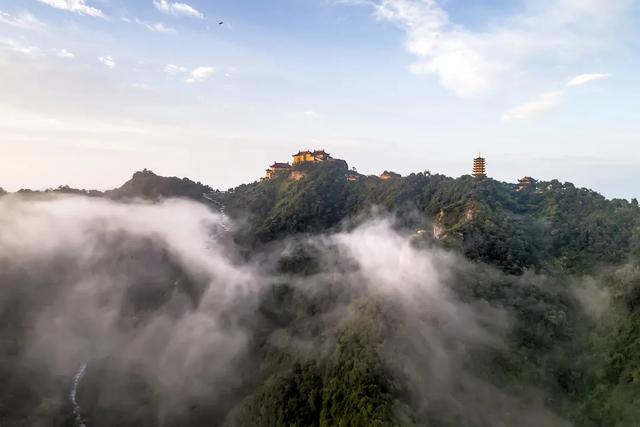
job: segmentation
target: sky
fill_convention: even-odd
[[[286,161],[300,149],[323,148],[364,174],[378,174],[386,169],[405,174],[427,170],[452,176],[470,174],[472,159],[480,153],[487,158],[487,173],[495,179],[512,182],[523,176],[572,182],[612,197],[640,197],[640,161],[640,36],[640,3],[633,0],[184,0],[0,0],[0,186],[8,190],[67,186],[103,189],[118,187],[137,170],[148,168],[161,175],[186,177],[223,189],[259,179],[272,161]]]

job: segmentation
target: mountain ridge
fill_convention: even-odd
[[[557,272],[580,272],[599,265],[623,263],[627,253],[640,249],[640,211],[637,200],[608,199],[594,191],[554,180],[538,183],[519,192],[518,184],[499,182],[489,178],[475,178],[468,175],[457,178],[436,174],[418,173],[386,180],[373,176],[361,176],[354,182],[345,178],[350,171],[345,161],[335,160],[324,163],[300,165],[308,176],[300,180],[292,181],[284,177],[244,184],[227,191],[215,190],[210,186],[184,178],[159,176],[146,169],[133,174],[132,178],[120,187],[103,192],[92,190],[78,190],[65,186],[40,192],[21,189],[17,194],[27,195],[50,194],[72,194],[120,200],[145,199],[155,201],[165,198],[185,198],[211,204],[202,194],[209,194],[211,199],[225,205],[227,215],[249,221],[249,228],[243,228],[236,236],[246,244],[265,243],[292,233],[316,233],[338,228],[346,222],[370,213],[373,208],[380,213],[395,215],[402,226],[421,231],[444,246],[461,250],[468,258],[491,263],[511,272],[521,272],[529,268]]]

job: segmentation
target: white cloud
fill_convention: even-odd
[[[205,81],[211,78],[217,71],[215,67],[207,66],[201,66],[190,70],[185,67],[173,64],[166,64],[164,68],[164,72],[169,75],[173,77],[182,76],[183,80],[188,83],[197,83]]]
[[[191,6],[185,3],[177,2],[170,2],[166,0],[154,0],[153,2],[157,9],[163,13],[172,15],[177,16],[184,16],[203,19],[205,15]]]
[[[533,99],[525,103],[515,107],[503,113],[502,119],[506,121],[519,120],[524,120],[544,113],[555,108],[558,104],[562,96],[562,92],[551,92],[540,95]]]
[[[37,47],[33,46],[26,46],[19,42],[14,40],[9,39],[7,40],[0,40],[0,48],[19,53],[31,56],[36,56],[42,54],[41,50]]]
[[[197,83],[202,82],[209,79],[215,74],[216,70],[214,67],[202,66],[196,68],[190,72],[188,76],[185,78],[185,82],[190,83]]]
[[[116,63],[114,59],[110,56],[100,56],[97,60],[106,66],[111,69],[113,69],[116,67]]]
[[[138,24],[143,26],[149,30],[155,32],[168,34],[172,33],[176,33],[176,30],[174,28],[168,27],[162,23],[156,22],[150,22],[142,21],[136,18],[135,22]]]
[[[27,12],[23,12],[16,15],[14,15],[1,11],[0,12],[0,22],[4,23],[11,26],[27,30],[38,30],[46,27],[46,24]]]
[[[44,57],[52,55],[64,59],[71,59],[76,58],[74,54],[66,49],[53,48],[47,51],[45,51],[35,46],[25,45],[18,41],[10,39],[3,40],[0,40],[0,48],[3,49],[19,53],[35,57]]]
[[[502,119],[506,121],[517,120],[523,120],[538,115],[542,114],[556,107],[563,95],[563,91],[557,91],[543,94],[530,101],[509,110],[503,113]],[[567,84],[568,87],[581,86],[593,81],[601,80],[609,78],[609,74],[592,73],[579,75],[569,80]]]
[[[176,76],[177,75],[186,73],[188,70],[184,67],[173,64],[166,64],[164,68],[164,72],[172,76]]]
[[[150,30],[155,32],[164,33],[174,33],[177,31],[176,30],[170,27],[168,27],[161,23],[148,23],[144,25]]]
[[[632,0],[558,0],[552,1],[526,0],[524,12],[509,17],[478,30],[469,29],[452,21],[441,0],[347,0],[348,3],[372,5],[376,19],[392,22],[406,32],[406,49],[418,59],[410,68],[416,74],[436,74],[442,85],[462,97],[478,96],[488,91],[508,72],[516,72],[537,60],[549,60],[553,62],[568,61],[605,47],[615,32],[613,28],[625,14],[631,4]]]
[[[51,49],[58,58],[67,59],[71,59],[75,58],[75,55],[71,52],[70,52],[66,49],[62,48],[64,49]]]
[[[571,79],[567,84],[567,86],[580,86],[594,81],[607,79],[612,75],[608,74],[593,73],[591,74],[585,74],[579,75]]]
[[[37,0],[42,3],[46,4],[57,9],[63,10],[76,13],[96,17],[100,17],[104,19],[105,15],[102,10],[85,4],[85,0]]]

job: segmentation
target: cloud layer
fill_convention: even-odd
[[[610,36],[610,30],[626,12],[632,3],[630,0],[599,0],[581,1],[573,0],[528,2],[522,11],[499,22],[490,24],[480,30],[473,30],[452,21],[440,0],[378,0],[370,2],[356,2],[372,4],[376,18],[396,24],[406,33],[406,49],[418,59],[410,68],[416,74],[436,74],[442,85],[462,97],[470,97],[487,93],[506,73],[515,72],[527,64],[542,60],[562,62],[602,49]]]
[[[179,201],[169,201],[158,205],[138,204],[119,204],[82,198],[66,197],[31,201],[8,198],[1,199],[0,263],[6,278],[18,273],[16,261],[29,265],[36,282],[25,281],[24,286],[31,286],[42,279],[50,283],[46,287],[33,289],[34,327],[29,338],[30,348],[24,356],[29,363],[45,364],[52,373],[70,373],[83,361],[93,365],[97,359],[107,358],[112,368],[124,372],[137,365],[138,373],[160,393],[167,397],[167,407],[182,393],[186,398],[201,393],[205,380],[218,385],[217,389],[207,391],[212,398],[223,392],[233,377],[226,374],[233,364],[233,358],[244,350],[247,338],[243,328],[224,318],[232,307],[236,320],[253,307],[254,296],[261,286],[261,280],[249,265],[235,266],[228,250],[209,237],[221,224],[221,218],[203,205]],[[0,296],[0,311],[10,296],[12,287],[20,284],[10,281]],[[55,265],[68,266],[57,270]]]

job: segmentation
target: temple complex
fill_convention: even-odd
[[[323,149],[321,150],[315,150],[312,152],[308,150],[300,151],[292,156],[293,158],[293,165],[297,165],[306,162],[318,162],[330,160],[331,158],[330,154]]]
[[[275,162],[266,171],[266,176],[262,179],[271,179],[277,176],[286,176],[291,179],[296,180],[304,178],[305,172],[301,170],[293,170],[292,166],[300,165],[308,162],[313,163],[328,161],[333,159],[329,153],[328,153],[324,149],[320,150],[316,150],[312,151],[308,150],[300,151],[297,153],[292,155],[293,159],[292,164]]]
[[[262,179],[272,179],[278,176],[285,176],[289,179],[297,181],[304,178],[307,172],[307,168],[297,168],[295,167],[308,163],[315,163],[334,160],[329,153],[323,149],[314,151],[306,150],[301,150],[292,155],[292,164],[286,163],[274,162],[266,171],[266,176]],[[473,171],[472,175],[477,178],[482,178],[486,177],[486,159],[479,154],[473,161]],[[530,177],[525,177],[520,180],[516,187],[518,192],[533,185],[535,188],[536,180]],[[384,181],[397,178],[401,178],[401,174],[386,170],[378,177]],[[358,179],[360,175],[353,171],[346,174],[347,180],[354,181]]]

